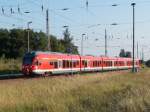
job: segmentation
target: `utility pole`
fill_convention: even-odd
[[[81,43],[81,56],[83,56],[83,44],[84,36],[87,34],[82,34]]]
[[[142,59],[144,63],[144,54],[143,45],[142,47]]]
[[[107,56],[107,32],[105,28],[105,56]]]
[[[137,58],[139,58],[139,52],[138,41],[137,44]]]
[[[51,41],[50,43],[51,39],[50,41],[49,27],[49,10],[47,8],[46,13],[46,30],[48,41],[48,46],[47,44],[48,50],[49,51],[51,51]]]
[[[133,3],[130,5],[133,6],[133,56],[132,63],[133,61],[132,66],[132,71],[134,74],[135,70],[135,54],[134,56],[135,48],[135,5],[137,4]]]
[[[27,25],[28,37],[28,52],[30,52],[30,30],[29,26],[32,22],[33,21],[29,21],[28,23],[27,21]]]

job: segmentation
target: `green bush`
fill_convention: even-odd
[[[21,59],[7,59],[2,57],[1,59],[0,57],[0,74],[9,73],[17,72],[21,71]]]

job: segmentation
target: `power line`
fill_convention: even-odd
[[[72,19],[61,14],[57,13],[53,10],[50,10],[50,11],[59,16],[71,22],[72,23],[81,24],[76,21],[72,20]]]

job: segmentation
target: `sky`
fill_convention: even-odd
[[[141,58],[142,48],[144,53],[144,59],[146,60],[150,58],[150,16],[149,12],[150,8],[150,0],[0,0],[1,7],[0,12],[0,28],[6,28],[10,29],[15,28],[20,28],[27,29],[27,22],[32,21],[32,25],[31,23],[29,27],[36,31],[41,31],[46,32],[46,9],[49,9],[50,34],[57,36],[59,38],[63,38],[63,32],[64,30],[63,26],[68,26],[70,32],[73,38],[73,41],[76,46],[78,46],[80,53],[81,46],[81,42],[82,34],[87,34],[83,38],[83,55],[93,55],[97,56],[104,55],[105,51],[104,44],[105,46],[105,29],[107,30],[108,48],[108,56],[112,57],[119,55],[120,49],[124,49],[127,51],[132,51],[132,8],[131,3],[136,2],[135,11],[135,33],[136,47],[138,42],[139,50],[139,58]],[[11,8],[14,13],[11,15]],[[135,54],[137,58],[137,48]],[[88,1],[88,6],[87,8],[86,1]],[[113,4],[117,4],[117,6],[112,6]],[[117,23],[117,25],[112,25],[113,23]],[[69,10],[62,10],[66,8]],[[31,12],[29,13],[23,13],[25,12]],[[43,5],[43,10],[41,9]],[[18,8],[20,10],[18,13]]]

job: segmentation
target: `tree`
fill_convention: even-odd
[[[25,51],[24,47],[25,49],[24,38],[25,34],[24,30],[17,29],[13,29],[9,31],[9,37],[10,35],[9,42],[11,43],[9,47],[9,55],[6,57],[11,57],[15,58],[23,56],[23,55]]]
[[[15,58],[22,57],[25,53],[26,51],[27,53],[27,42],[28,44],[27,35],[27,30],[15,29],[8,30],[6,29],[0,29],[0,43],[1,41],[0,48],[1,48],[0,51],[0,57],[5,56],[7,58]],[[42,51],[46,50],[46,46],[47,42],[46,38],[45,33],[41,32],[35,32],[31,30],[30,31],[30,49],[33,50],[42,50]]]
[[[145,61],[147,62],[145,63],[147,67],[150,67],[150,60],[147,60],[149,61]]]
[[[0,29],[0,43],[1,41],[0,48],[0,57],[13,58],[17,58],[21,57],[27,52],[28,42],[28,35],[27,30],[17,29],[13,29],[9,30],[5,29]],[[67,28],[66,31],[64,33],[64,39],[57,39],[57,37],[52,35],[50,36],[51,38],[51,51],[56,52],[61,52],[65,53],[68,52],[68,48],[71,48],[72,50],[71,54],[72,53],[76,54],[78,53],[78,49],[76,48],[72,42],[73,38],[70,35],[70,33]],[[40,31],[41,32],[35,32],[32,30],[29,31],[30,35],[30,51],[46,51],[47,49],[47,38],[46,34]]]
[[[6,57],[6,55],[8,55],[10,51],[9,52],[9,47],[11,43],[10,44],[9,37],[10,39],[9,35],[9,31],[6,29],[0,29],[0,43],[1,41],[0,48],[0,56],[3,57],[1,56]]]
[[[131,58],[131,52],[130,51],[126,51],[126,57]]]
[[[63,34],[64,36],[63,40],[61,40],[61,43],[64,45],[65,49],[65,53],[70,53],[70,52],[74,54],[78,54],[78,51],[77,46],[76,48],[72,42],[73,38],[72,36],[71,38],[71,35],[67,27]]]
[[[32,43],[33,47],[32,50],[37,51],[43,51],[41,50],[45,51],[47,48],[47,38],[45,34],[46,33],[44,33],[40,31],[41,32],[35,32],[36,33],[33,32],[31,33],[34,33],[33,38],[32,36],[33,40]]]
[[[119,56],[122,57],[126,57],[126,54],[124,49],[121,49]]]
[[[126,51],[123,49],[121,49],[119,56],[122,57],[131,58],[131,52],[130,51]]]

